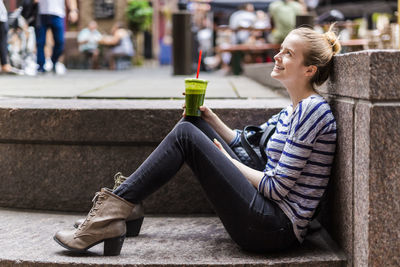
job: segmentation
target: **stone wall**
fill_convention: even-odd
[[[127,0],[114,0],[114,18],[110,19],[97,19],[98,25],[101,32],[109,33],[112,27],[115,22],[121,22],[126,23],[125,11],[126,5]],[[78,30],[85,28],[91,20],[94,20],[94,0],[79,0],[78,2],[80,13],[80,17],[78,23]]]
[[[388,51],[369,50],[365,51],[340,55],[335,57],[334,66],[334,74],[325,91],[326,96],[330,99],[338,125],[338,141],[337,154],[333,170],[332,185],[330,195],[330,205],[329,220],[325,223],[331,234],[346,252],[348,256],[348,266],[400,266],[400,200],[400,87],[400,51]]]

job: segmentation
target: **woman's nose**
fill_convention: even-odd
[[[280,57],[280,53],[279,53],[275,55],[274,58],[275,61],[278,61]]]

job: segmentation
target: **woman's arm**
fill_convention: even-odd
[[[262,179],[264,175],[264,173],[260,171],[251,168],[242,163],[237,160],[232,158],[224,149],[221,144],[221,143],[214,139],[215,144],[232,162],[241,172],[252,185],[257,188]]]
[[[117,45],[120,40],[119,36],[115,35],[111,36],[104,36],[99,42],[99,44],[110,46],[112,46]]]
[[[202,118],[220,135],[225,142],[229,144],[236,136],[236,132],[234,131],[223,122],[211,109],[205,106],[200,106],[200,108],[199,108],[202,113]]]
[[[98,42],[103,45],[113,46],[117,45],[124,36],[125,35],[125,31],[123,29],[119,29],[111,36],[105,36]]]

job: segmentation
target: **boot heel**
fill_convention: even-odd
[[[104,256],[116,256],[120,255],[120,254],[125,237],[125,235],[123,236],[117,237],[104,240],[104,253],[103,251]]]
[[[134,237],[138,236],[143,222],[144,217],[142,217],[131,221],[127,221],[126,224],[127,233],[126,234],[127,237]]]

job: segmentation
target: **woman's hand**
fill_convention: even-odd
[[[207,106],[203,105],[204,106],[200,106],[199,109],[201,112],[201,116],[206,122],[211,123],[217,117],[215,113],[209,108]],[[186,115],[186,105],[185,102],[182,106],[183,111],[182,116],[185,117]],[[183,92],[182,95],[185,96],[185,92]]]
[[[223,147],[221,143],[216,139],[214,137],[213,141],[214,143],[221,152],[223,152],[223,154],[231,160],[233,159],[231,157]]]
[[[202,106],[200,106],[199,109],[201,111],[201,115],[204,120],[209,123],[216,119],[216,115],[211,109],[204,105]]]
[[[184,104],[186,103],[182,104],[182,110],[183,108],[182,117],[186,117],[186,104]]]

